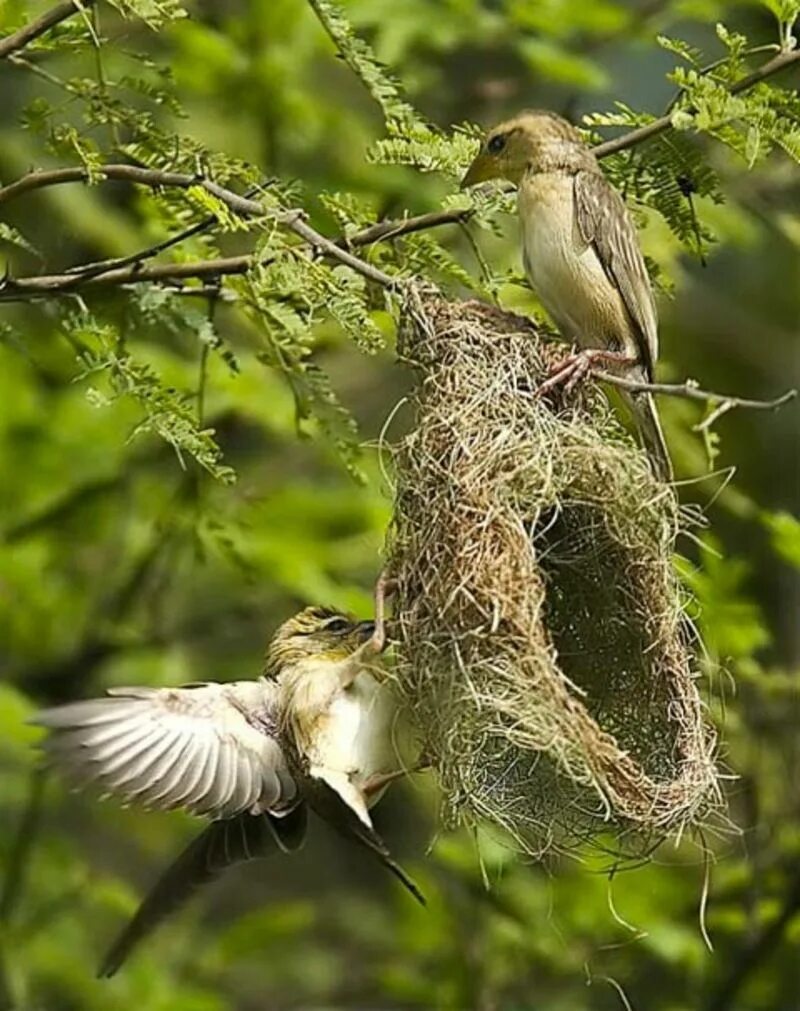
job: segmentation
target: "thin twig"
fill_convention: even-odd
[[[35,276],[13,279],[9,277],[0,280],[0,302],[16,302],[62,294],[68,294],[80,288],[111,286],[136,283],[173,281],[200,278],[215,278],[220,276],[245,273],[253,266],[254,260],[249,254],[232,257],[182,263],[171,263],[142,267],[137,265],[106,271],[100,274],[84,278],[74,273]]]
[[[742,53],[742,57],[748,57],[767,52],[782,52],[781,47],[776,43],[768,43],[750,48]],[[713,72],[726,64],[730,57],[726,55],[708,64],[697,69],[697,76],[704,77]],[[665,110],[665,115],[669,114],[674,108],[680,99],[685,93],[685,87],[679,87],[668,103]]]
[[[189,239],[212,229],[219,223],[218,218],[212,214],[200,221],[167,238],[129,255],[80,265],[66,269],[65,273],[75,275],[84,281],[109,271],[142,263]],[[250,199],[259,189],[254,186],[244,195]],[[264,186],[271,184],[266,182]]]
[[[768,400],[751,399],[702,389],[692,380],[676,384],[642,382],[629,379],[599,370],[592,370],[591,373],[595,378],[631,392],[645,392],[678,397],[718,405],[702,427],[706,427],[721,414],[735,408],[743,408],[761,410],[773,410],[779,408],[797,397],[797,389],[792,389],[775,398]]]
[[[324,236],[308,225],[303,212],[293,211],[282,216],[278,221],[306,241],[314,249],[331,258],[336,259],[367,278],[386,287],[393,287],[398,283],[396,279],[351,253],[334,241]]]
[[[345,239],[338,240],[337,244],[351,246],[362,246],[369,245],[382,241],[386,241],[419,231],[447,224],[467,222],[474,214],[474,209],[451,209],[442,211],[432,212],[410,217],[379,222],[364,229]]]
[[[204,177],[125,164],[109,164],[93,169],[91,174],[84,165],[52,170],[37,170],[29,173],[14,182],[0,189],[0,204],[25,193],[52,186],[75,182],[87,182],[93,175],[103,179],[127,181],[155,188],[166,187],[187,189],[193,187],[199,187],[220,200],[236,213],[248,217],[263,217],[267,212],[259,201],[242,196]]]
[[[197,186],[219,199],[234,212],[246,217],[263,217],[270,214],[259,201],[238,194],[210,180],[197,176],[130,165],[105,165],[96,170],[97,174],[107,179],[127,181],[156,188],[164,186],[186,189]],[[295,233],[314,249],[348,266],[365,277],[388,288],[397,284],[394,278],[351,253],[344,246],[322,235],[307,223],[305,212],[300,209],[290,209],[274,217],[277,224]],[[83,165],[55,170],[35,171],[0,189],[0,204],[24,193],[47,187],[89,179],[89,172]],[[72,272],[71,281],[49,279],[49,288],[72,288],[81,282]],[[115,277],[115,283],[121,283],[114,270],[95,276],[97,280]],[[7,279],[4,287],[20,290],[20,282]],[[27,285],[35,290],[42,290],[41,277],[38,284]],[[138,272],[140,281],[145,271]],[[33,282],[38,279],[32,278],[25,281]]]
[[[646,125],[633,130],[615,139],[601,143],[592,149],[597,158],[601,158],[631,148],[664,132],[672,126],[672,116],[667,114]],[[728,89],[730,95],[736,95],[748,90],[757,84],[800,61],[800,49],[781,52],[750,74],[733,83]]]
[[[82,12],[93,6],[95,0],[63,0],[34,20],[10,35],[0,39],[0,59],[4,59],[24,48],[56,25],[77,13]]]

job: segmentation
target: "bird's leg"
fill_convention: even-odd
[[[374,593],[374,631],[371,638],[367,644],[368,649],[376,653],[381,653],[386,648],[386,627],[385,606],[386,600],[396,592],[398,581],[390,577],[387,570],[383,570],[376,583]]]
[[[594,370],[598,363],[608,363],[616,365],[638,365],[638,359],[623,352],[606,349],[587,348],[573,352],[551,369],[549,376],[536,390],[536,396],[540,396],[563,384],[565,393],[569,393]]]
[[[395,781],[408,775],[426,770],[430,767],[430,761],[422,757],[415,765],[410,768],[396,770],[385,773],[377,773],[368,778],[362,787],[362,792],[367,799],[381,791],[390,784]]]
[[[362,786],[362,792],[367,799],[380,792],[390,784],[395,781],[406,776],[409,770],[403,769],[385,773],[378,773],[373,775],[366,780]]]

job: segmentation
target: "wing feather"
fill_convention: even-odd
[[[104,698],[74,703],[41,712],[34,721],[50,732],[43,746],[53,762],[64,766],[65,772],[79,785],[97,784],[101,789],[125,800],[165,809],[181,806],[213,818],[230,817],[249,810],[285,809],[298,795],[297,785],[288,767],[277,729],[280,725],[278,686],[274,682],[262,681],[222,685],[209,683],[185,688],[115,688]]]
[[[161,782],[157,782],[146,791],[147,803],[162,808],[170,808],[174,806],[171,797],[176,788],[180,785],[182,779],[194,754],[194,741],[189,733],[183,732],[180,739],[176,742],[170,755],[170,763],[160,778]]]
[[[574,188],[576,216],[579,230],[584,241],[593,246],[609,279],[619,292],[636,330],[638,348],[648,380],[652,380],[654,367],[658,357],[658,334],[656,309],[649,278],[632,217],[622,197],[599,171],[581,171],[576,174]]]
[[[172,768],[164,777],[164,782],[161,788],[154,794],[153,801],[158,807],[169,808],[177,807],[176,800],[186,788],[186,779],[192,774],[192,762],[196,759],[195,746],[190,734],[185,734],[180,750],[176,755]]]

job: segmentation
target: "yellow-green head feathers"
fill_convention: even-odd
[[[360,621],[351,614],[340,612],[332,608],[313,606],[301,611],[285,622],[279,627],[268,647],[265,669],[266,676],[275,676],[282,670],[307,659],[336,660],[345,659],[371,637],[374,630],[374,623],[370,621]]]
[[[545,110],[527,110],[491,129],[461,183],[462,188],[493,179],[504,179],[517,185],[528,172],[571,171],[596,167],[596,160],[584,143],[578,130],[562,117]]]

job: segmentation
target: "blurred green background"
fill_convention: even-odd
[[[64,314],[82,305],[0,304],[0,1003],[14,1008],[203,1011],[309,1008],[432,1008],[519,1011],[634,1008],[638,1011],[789,1011],[800,1007],[800,635],[799,418],[796,403],[777,413],[733,412],[719,422],[719,455],[710,464],[693,403],[662,403],[685,502],[701,504],[709,528],[680,544],[707,648],[703,693],[724,730],[722,753],[731,826],[704,838],[713,851],[705,920],[714,951],[703,940],[700,913],[706,871],[699,839],[664,844],[646,864],[611,875],[596,853],[539,864],[520,858],[488,833],[437,833],[435,785],[422,777],[393,789],[377,811],[378,827],[427,893],[430,907],[422,911],[380,869],[315,823],[307,848],[292,857],[237,868],[148,944],[112,982],[93,980],[99,954],[155,873],[197,828],[189,817],[126,810],[73,795],[35,770],[34,732],[23,722],[38,705],[96,694],[109,685],[243,678],[258,673],[267,636],[297,606],[316,601],[367,613],[391,507],[391,489],[373,446],[411,379],[393,359],[390,319],[375,312],[390,346],[369,357],[330,325],[313,332],[313,357],[359,425],[365,483],[354,481],[317,425],[299,419],[286,377],[263,363],[258,325],[224,301],[213,309],[214,328],[239,365],[204,350],[186,305],[202,324],[210,311],[207,299],[177,299],[121,322],[127,344],[171,388],[194,391],[205,368],[205,415],[238,481],[217,482],[150,433],[136,434],[143,410],[133,397],[104,398],[65,337]],[[384,132],[380,114],[302,0],[199,1],[158,33],[101,5],[102,58],[65,38],[21,63],[0,62],[0,180],[6,184],[34,166],[75,163],[47,152],[35,103],[45,100],[69,123],[80,101],[57,80],[136,75],[140,52],[170,71],[186,116],[158,104],[159,124],[307,189],[356,193],[381,217],[436,209],[453,180],[368,161],[367,147]],[[770,5],[709,0],[593,0],[344,0],[349,21],[401,79],[415,106],[443,130],[464,120],[486,125],[524,106],[549,107],[577,119],[621,101],[659,115],[675,91],[666,76],[677,60],[655,42],[659,32],[685,39],[712,60],[722,55],[714,22],[745,32],[753,45],[777,42],[778,24]],[[697,200],[699,219],[716,234],[705,265],[682,249],[658,216],[648,215],[642,243],[675,290],[660,297],[664,376],[757,398],[800,384],[800,177],[789,157],[775,156],[753,167],[708,141],[702,149],[720,176],[726,204]],[[181,215],[126,185],[45,189],[8,204],[0,217],[0,252],[17,276],[129,253],[174,232]],[[492,264],[519,271],[516,220],[505,217],[500,237],[476,237]],[[470,272],[479,273],[464,231],[452,225],[437,236]],[[2,35],[47,6],[6,0],[0,18]],[[113,291],[83,295],[99,318],[119,321],[122,294]],[[83,123],[76,135],[110,151],[113,128]],[[213,255],[201,236],[181,246],[177,257]],[[506,304],[536,306],[511,282],[500,291]],[[233,232],[220,240],[226,253],[250,247]]]

